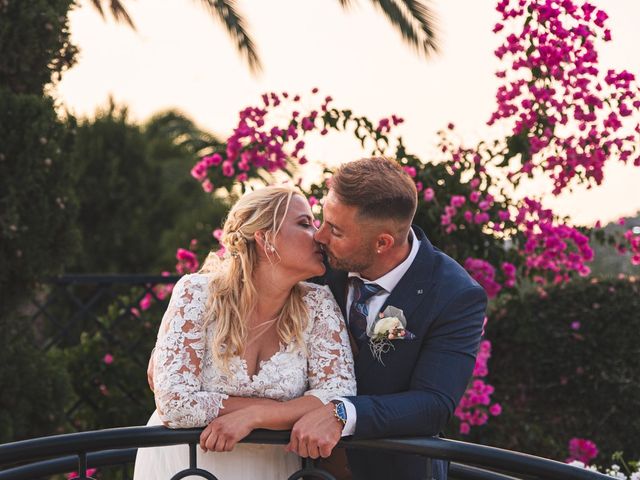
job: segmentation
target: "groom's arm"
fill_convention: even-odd
[[[420,355],[412,373],[410,389],[405,392],[382,395],[364,395],[345,397],[355,406],[356,420],[354,438],[368,438],[406,435],[429,436],[436,435],[444,428],[466,388],[474,367],[488,300],[484,291],[480,286],[473,286],[461,292],[446,306],[430,328],[428,335],[424,340]],[[342,432],[327,409],[318,409],[301,418],[294,426],[289,448],[302,456],[327,457],[341,437]]]
[[[443,429],[452,416],[456,406],[466,389],[473,370],[480,340],[487,302],[485,291],[477,285],[465,290],[455,297],[434,321],[424,342],[412,375],[409,391],[383,395],[364,395],[347,397],[353,404],[357,413],[354,438],[365,438],[406,435],[436,435]]]

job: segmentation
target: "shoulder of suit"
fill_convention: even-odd
[[[455,291],[464,290],[476,286],[482,288],[457,261],[440,250],[434,247],[435,262],[434,271],[437,282],[442,282],[448,285]]]

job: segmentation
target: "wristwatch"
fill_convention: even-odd
[[[339,400],[330,400],[334,405],[334,416],[342,423],[342,427],[346,426],[347,418],[347,412],[346,407],[343,401]]]

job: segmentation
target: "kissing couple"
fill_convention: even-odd
[[[157,409],[147,424],[181,428],[203,427],[197,464],[222,480],[259,479],[284,479],[301,468],[300,457],[320,458],[337,478],[360,480],[425,479],[427,464],[422,456],[353,450],[333,449],[342,437],[361,439],[400,436],[437,436],[449,421],[471,378],[480,341],[487,300],[484,290],[459,264],[431,244],[422,229],[411,224],[418,205],[415,183],[395,160],[375,156],[341,165],[332,177],[328,195],[324,198],[322,224],[316,229],[310,205],[300,191],[290,186],[268,186],[243,195],[231,209],[223,227],[224,259],[212,252],[200,272],[182,277],[176,284],[167,310],[163,317],[148,371]],[[187,445],[138,449],[134,476],[135,480],[167,479],[189,466]],[[237,444],[254,429],[292,430],[287,446]],[[440,480],[447,479],[448,462],[434,460],[432,476]]]

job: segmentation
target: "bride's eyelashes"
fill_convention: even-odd
[[[307,228],[315,227],[312,222],[306,221],[302,221],[304,222],[300,222],[299,225],[306,229]]]

